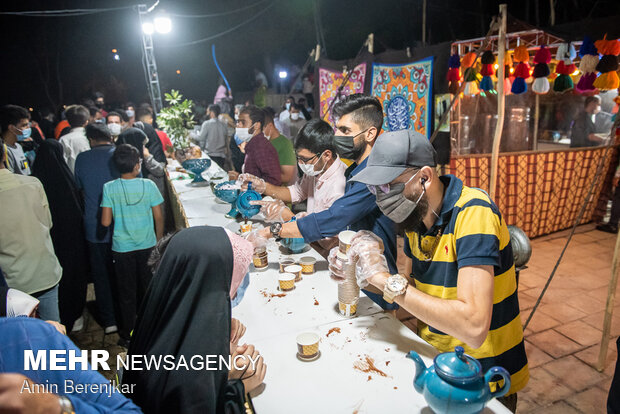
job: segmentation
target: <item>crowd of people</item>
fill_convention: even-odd
[[[0,200],[1,214],[0,265],[7,288],[0,293],[5,299],[5,315],[24,318],[0,318],[0,328],[8,345],[0,347],[0,374],[0,390],[0,402],[10,397],[21,404],[50,404],[49,400],[32,401],[30,395],[16,393],[20,382],[58,382],[61,374],[39,371],[34,377],[22,368],[24,346],[40,349],[75,349],[59,322],[70,331],[79,329],[89,280],[94,284],[97,319],[106,333],[119,332],[119,343],[131,355],[171,355],[189,358],[197,354],[260,356],[258,349],[242,341],[245,326],[231,316],[231,308],[241,301],[249,282],[249,267],[254,249],[266,245],[269,238],[302,238],[327,258],[333,279],[343,278],[343,261],[336,253],[334,236],[346,229],[357,231],[347,257],[356,263],[357,282],[367,295],[387,311],[401,307],[419,320],[418,334],[442,353],[460,346],[480,361],[484,370],[496,365],[506,368],[512,376],[510,391],[501,401],[514,412],[517,392],[527,384],[529,374],[520,319],[515,270],[508,229],[496,205],[485,192],[465,186],[458,177],[437,175],[436,153],[426,137],[411,130],[382,133],[383,107],[375,97],[358,94],[341,99],[333,108],[334,127],[311,116],[305,103],[289,97],[281,111],[249,105],[227,106],[219,102],[206,107],[204,122],[190,135],[194,142],[243,187],[251,182],[255,190],[274,200],[257,202],[269,226],[242,237],[220,227],[194,227],[165,235],[168,198],[164,188],[165,167],[174,150],[164,133],[156,128],[156,115],[148,105],[104,112],[102,95],[95,98],[103,105],[93,112],[83,105],[68,106],[59,125],[34,125],[27,110],[11,104],[0,108],[3,144],[0,148]],[[262,361],[239,371],[124,371],[122,381],[136,386],[128,396],[46,395],[81,412],[111,411],[116,412],[219,412],[262,383],[268,366]],[[396,266],[398,233],[405,237],[406,271],[400,274]],[[98,383],[106,380],[92,370],[79,381]]]

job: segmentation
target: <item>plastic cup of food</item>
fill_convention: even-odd
[[[252,231],[252,223],[250,222],[246,223],[241,223],[240,226],[241,234],[248,233]]]
[[[268,266],[268,256],[267,251],[265,247],[262,247],[255,249],[252,260],[256,271],[262,271],[267,270]]]
[[[280,269],[280,273],[284,273],[285,271],[284,269],[288,266],[296,264],[294,259],[290,257],[284,257],[279,260]]]
[[[339,241],[339,251],[345,254],[347,253],[351,245],[351,242],[353,238],[356,234],[356,232],[350,230],[346,230],[339,233],[338,237]]]
[[[298,351],[299,358],[307,360],[311,360],[317,358],[319,354],[319,335],[315,333],[307,332],[298,335],[296,339]]]
[[[289,291],[295,288],[295,275],[291,273],[281,273],[279,276],[279,286],[281,291]]]
[[[314,268],[316,261],[316,259],[310,256],[305,256],[307,257],[303,257],[299,260],[299,264],[301,265],[303,274],[313,274],[315,270]]]
[[[298,282],[302,280],[302,267],[299,265],[289,265],[284,268],[285,273],[290,273],[294,274],[296,278],[295,281]]]

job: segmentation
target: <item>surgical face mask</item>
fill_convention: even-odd
[[[127,117],[131,118],[135,116],[135,111],[133,110],[127,110],[126,111],[125,110]]]
[[[21,129],[21,134],[16,134],[18,141],[22,141],[30,137],[32,132],[32,129],[29,127],[22,130]]]
[[[242,142],[247,142],[252,138],[252,134],[249,132],[249,128],[241,128],[237,127],[235,131],[236,131],[236,137]]]
[[[286,110],[290,110],[291,104],[292,103],[288,102],[284,104],[286,105],[285,106]]]
[[[416,201],[409,200],[403,193],[406,186],[419,172],[419,170],[405,183],[393,184],[389,186],[389,190],[386,194],[382,190],[376,191],[376,202],[381,211],[389,218],[396,223],[400,223],[409,217],[416,207],[425,193],[425,187]]]
[[[299,119],[299,113],[291,113],[290,116],[293,121],[294,119],[294,121]]]
[[[357,160],[361,156],[364,151],[366,147],[366,142],[362,140],[362,143],[358,145],[355,144],[355,138],[360,135],[366,132],[369,129],[367,129],[359,133],[354,136],[334,136],[334,143],[336,148],[336,152],[340,157],[353,160]]]
[[[318,171],[314,169],[315,166],[319,161],[322,154],[318,154],[318,159],[315,163],[311,164],[306,164],[298,163],[298,165],[301,170],[305,175],[310,176],[316,176],[320,174],[324,171],[326,163],[319,171],[318,169]]]
[[[239,119],[239,114],[235,113],[234,115],[234,119],[237,120]]]
[[[117,136],[120,135],[122,128],[120,124],[114,123],[109,123],[111,124],[107,124],[108,128],[113,136]]]
[[[104,119],[102,118],[103,119],[99,119],[95,120],[95,123],[102,124],[104,123]]]

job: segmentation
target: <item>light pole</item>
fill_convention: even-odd
[[[152,22],[145,19],[145,17],[154,7],[148,10],[145,4],[138,5],[139,19],[142,31],[143,63],[147,84],[147,88],[149,92],[151,103],[156,114],[159,113],[163,106],[162,98],[157,68],[154,52],[152,34],[155,32],[165,34],[170,32],[172,28],[171,20],[165,16],[159,16],[154,18]]]

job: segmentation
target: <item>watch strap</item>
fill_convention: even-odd
[[[73,405],[71,401],[68,397],[64,396],[59,396],[59,402],[61,410],[61,414],[75,414],[75,411]]]

